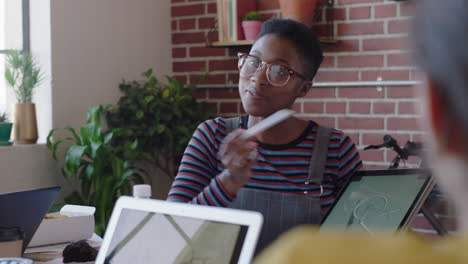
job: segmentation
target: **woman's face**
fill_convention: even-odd
[[[264,117],[269,115],[278,110],[291,107],[297,97],[301,97],[305,95],[310,87],[311,82],[305,80],[296,74],[292,74],[288,82],[281,86],[275,86],[269,83],[266,75],[267,67],[264,66],[251,76],[244,76],[241,72],[239,80],[239,92],[243,107],[246,113],[253,116]],[[299,55],[294,45],[288,40],[277,36],[273,34],[269,34],[258,39],[252,47],[249,54],[254,56],[267,63],[274,63],[282,65],[300,74],[304,75],[303,60]]]

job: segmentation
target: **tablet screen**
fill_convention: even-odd
[[[400,227],[407,222],[408,218],[416,212],[413,212],[421,207],[417,206],[422,202],[422,197],[432,186],[430,183],[430,176],[427,172],[415,170],[376,171],[374,175],[370,171],[365,172],[361,172],[354,176],[337,199],[322,223],[321,229],[333,229],[343,230],[348,229],[372,233],[379,230],[388,231],[395,231]]]

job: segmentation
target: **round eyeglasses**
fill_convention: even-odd
[[[307,78],[297,72],[290,69],[283,65],[276,63],[267,63],[256,57],[248,54],[239,52],[238,55],[239,60],[238,62],[238,66],[241,75],[249,77],[254,75],[256,72],[264,66],[266,66],[266,73],[267,79],[270,84],[274,86],[283,86],[288,82],[292,75],[296,75],[302,79],[307,80]]]

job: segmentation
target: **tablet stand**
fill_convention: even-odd
[[[430,211],[430,206],[433,201],[435,192],[436,193],[438,193],[437,188],[437,186],[434,186],[434,188],[430,194],[428,198],[424,203],[420,210],[420,211],[439,235],[444,236],[448,234],[448,232],[446,229],[435,216],[431,210]]]

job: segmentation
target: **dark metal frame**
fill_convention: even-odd
[[[29,0],[22,0],[22,19],[23,41],[22,39],[23,45],[23,51],[30,52],[30,4]],[[0,54],[4,54],[8,53],[9,49],[5,50],[0,50]]]

